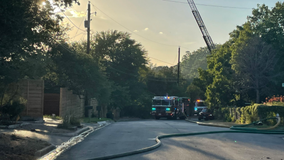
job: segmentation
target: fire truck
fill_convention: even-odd
[[[155,119],[159,119],[162,117],[164,117],[168,119],[177,119],[177,118],[181,119],[185,119],[186,117],[186,116],[183,111],[184,107],[180,104],[183,103],[179,101],[179,97],[175,96],[154,96],[154,97],[152,100],[152,108],[151,115],[155,117]]]

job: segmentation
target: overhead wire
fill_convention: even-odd
[[[96,8],[96,9],[100,11],[112,20],[118,24],[134,34],[139,36],[143,38],[151,41],[157,43],[164,45],[168,45],[170,44],[166,44],[154,41],[150,39],[144,37],[136,33],[123,25],[111,17],[105,13],[91,2],[91,5]],[[176,64],[174,64],[160,60],[152,57],[148,57],[154,59],[155,59],[155,60],[163,62],[169,64],[174,65]],[[173,46],[178,46],[176,45],[170,45]],[[189,49],[185,47],[184,47],[182,48]]]
[[[223,8],[238,9],[252,9],[254,8],[242,7],[228,6],[215,5],[207,4],[202,4],[196,3],[194,4],[202,6],[215,7]],[[186,2],[176,1],[172,0],[162,0],[164,1],[176,3],[189,4]]]
[[[162,62],[173,65],[177,65],[172,63],[171,63],[161,60],[157,59],[153,57],[149,57],[148,55],[148,57],[158,61]]]
[[[87,31],[80,28],[76,25],[75,25],[71,19],[63,12],[61,11],[65,16],[73,25],[73,26],[82,31],[86,32]]]
[[[84,17],[82,17],[82,20],[79,26],[79,28],[80,28],[84,20]],[[78,28],[75,35],[78,33],[79,29]],[[86,11],[85,12],[86,14]]]
[[[86,33],[82,32],[78,34],[77,34],[74,36],[69,39],[72,39],[80,35],[81,35]]]
[[[140,35],[133,31],[127,27],[126,27],[111,17],[96,6],[91,2],[91,5],[101,12],[116,23],[118,24],[127,30],[136,35],[142,38],[155,43],[168,46],[176,46],[176,47],[179,45],[167,44],[155,41]],[[189,48],[181,46],[182,48],[189,49]]]
[[[92,5],[103,13],[107,16],[114,21],[128,30],[143,38],[146,38],[144,37],[139,35],[129,29],[118,22],[116,21],[112,18],[102,11],[97,7],[91,3]],[[77,28],[77,33],[79,29],[80,30],[86,32],[86,31],[81,29],[76,25],[73,23],[71,19],[69,19],[69,18],[65,13],[61,11],[70,22]],[[163,62],[169,64],[174,65],[176,65],[165,61],[164,61],[151,57],[148,58],[156,59],[155,60]],[[76,35],[73,37],[71,38],[74,38],[84,33],[79,33],[81,34]],[[66,49],[66,47],[60,44],[62,47]],[[152,80],[158,81],[160,80],[153,79]],[[169,80],[174,80],[172,79],[166,79]],[[156,77],[151,77],[154,78],[158,78]],[[82,23],[83,22],[81,22],[80,27]],[[126,73],[124,74],[128,74],[130,73]],[[71,51],[69,50],[68,50],[69,52]],[[150,40],[149,38],[148,40]],[[153,42],[155,42],[154,40]],[[158,41],[157,43],[159,43]],[[162,44],[161,42],[160,44]]]
[[[148,80],[152,81],[165,82],[169,82],[173,83],[171,82],[176,83],[177,81],[177,79],[163,78],[159,78],[151,76],[147,75],[148,76],[147,79]],[[117,69],[110,66],[107,66],[111,69],[119,72],[125,74],[138,78],[139,78],[139,76],[131,73],[127,73],[127,72],[120,70],[122,69]],[[76,53],[65,46],[60,43],[57,43],[58,44],[61,46],[67,51],[71,53]],[[53,40],[55,41],[57,42],[57,40]],[[124,68],[124,69],[126,68],[122,67],[120,68]],[[182,79],[180,80],[184,80],[186,79]],[[127,69],[127,70],[131,71],[128,69]]]

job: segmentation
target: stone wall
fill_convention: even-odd
[[[59,114],[62,118],[63,117],[67,115],[72,115],[75,117],[80,118],[84,116],[84,100],[83,96],[79,96],[75,94],[70,90],[69,90],[66,88],[60,88],[60,101]]]

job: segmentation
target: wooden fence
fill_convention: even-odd
[[[28,79],[30,80],[23,80],[19,82],[19,92],[21,93],[22,97],[26,99],[27,101],[26,106],[25,104],[25,109],[21,115],[23,117],[39,118],[42,119],[43,115],[44,94],[44,81],[42,80],[32,80]]]

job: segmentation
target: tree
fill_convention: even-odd
[[[14,82],[26,76],[33,78],[34,77],[40,77],[44,66],[40,66],[46,61],[48,53],[46,49],[48,49],[48,45],[54,44],[54,34],[59,37],[63,34],[60,30],[59,22],[61,19],[58,15],[51,18],[53,15],[53,9],[49,4],[44,7],[39,6],[39,0],[21,0],[23,1],[14,0],[10,1],[3,1],[0,5],[1,9],[0,14],[0,33],[1,37],[0,50],[0,63],[1,67],[0,72],[1,78],[0,82],[5,84]]]
[[[122,108],[129,106],[137,106],[139,98],[146,90],[146,86],[141,80],[140,71],[146,69],[147,62],[146,57],[147,52],[143,48],[141,45],[134,40],[130,38],[130,34],[113,30],[115,31],[109,31],[101,32],[95,35],[94,39],[91,43],[91,53],[94,58],[99,64],[101,69],[105,72],[107,77],[112,84],[111,105],[110,107],[115,108]]]
[[[53,46],[52,53],[52,57],[53,63],[48,67],[49,73],[43,78],[47,81],[52,81],[54,86],[68,87],[68,89],[72,90],[75,94],[80,95],[89,96],[85,99],[93,98],[95,97],[100,101],[106,102],[110,95],[110,84],[107,80],[106,76],[100,69],[98,64],[91,55],[86,54],[85,50],[82,49],[83,44],[75,43],[69,45],[65,43],[61,43],[56,46]]]
[[[240,85],[240,90],[243,91],[250,89],[254,89],[256,93],[256,103],[260,103],[260,95],[264,88],[269,89],[268,83],[274,81],[276,77],[279,77],[282,73],[275,74],[273,71],[275,70],[278,60],[277,58],[279,54],[279,52],[265,42],[264,42],[262,38],[258,37],[254,37],[243,44],[243,47],[241,47],[237,50],[237,54],[235,54],[232,60],[232,67],[235,71],[237,76],[237,82],[239,87]]]
[[[181,64],[181,74],[185,79],[192,80],[197,77],[198,77],[198,68],[200,68],[206,70],[207,68],[207,56],[211,54],[210,53],[207,47],[202,47],[197,50],[192,52],[188,52],[183,56]]]
[[[199,99],[203,99],[204,95],[204,92],[197,86],[192,83],[187,87],[186,92],[188,97],[190,97],[192,104],[195,100]]]
[[[44,7],[39,5],[40,0],[8,0],[10,1],[5,0],[0,3],[1,10],[0,11],[0,85],[0,97],[7,97],[12,100],[5,103],[1,102],[0,109],[2,113],[9,111],[16,111],[18,106],[20,107],[22,103],[20,103],[19,98],[10,96],[9,92],[14,92],[14,90],[9,89],[9,84],[14,84],[21,79],[28,78],[41,78],[46,73],[45,69],[50,62],[50,46],[56,43],[56,39],[60,39],[64,34],[62,27],[59,24],[61,17],[53,14],[53,9],[49,2]],[[9,106],[9,107],[4,110],[5,106]],[[16,92],[12,94],[13,96]]]

